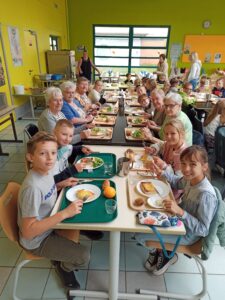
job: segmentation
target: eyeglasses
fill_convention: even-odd
[[[165,109],[172,109],[179,104],[164,104]]]

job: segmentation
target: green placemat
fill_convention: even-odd
[[[117,208],[116,211],[112,214],[107,214],[105,208],[105,202],[107,199],[103,194],[102,188],[101,188],[104,180],[96,180],[91,182],[91,184],[98,186],[101,190],[102,191],[100,197],[92,202],[86,203],[84,203],[82,211],[82,213],[71,218],[66,219],[62,222],[65,223],[100,223],[109,222],[113,220],[117,217]],[[66,195],[66,193],[69,188],[66,188],[63,196],[61,204],[60,209],[61,210],[67,207],[71,202],[67,200]],[[114,187],[116,190],[116,186],[114,182],[110,180],[110,186]],[[117,200],[117,199],[116,195],[113,199]]]
[[[104,174],[104,164],[100,167],[93,170],[93,172],[88,172],[88,170],[84,170],[83,172],[74,174],[75,177],[78,178],[109,178],[113,177],[116,173],[116,155],[111,153],[94,153],[87,156],[88,155],[78,155],[75,160],[75,162],[76,162],[83,157],[97,157],[101,158],[104,162],[112,163],[113,167],[112,172],[112,174]]]

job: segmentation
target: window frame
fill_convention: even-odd
[[[170,36],[171,26],[169,25],[157,25],[159,26],[153,25],[126,25],[110,24],[112,25],[106,24],[93,24],[93,60],[95,65],[95,58],[128,58],[128,66],[114,65],[115,66],[96,65],[97,67],[112,68],[123,68],[129,73],[134,69],[154,69],[158,66],[156,65],[136,66],[132,66],[131,63],[132,58],[139,59],[153,59],[157,58],[153,56],[149,57],[142,57],[138,56],[132,57],[132,49],[145,49],[143,50],[152,49],[161,49],[166,50],[166,57],[168,56],[168,52]],[[134,28],[164,28],[168,29],[167,37],[158,36],[150,37],[145,37],[134,35]],[[105,35],[101,35],[95,34],[95,27],[125,27],[129,28],[129,35],[127,36],[122,35],[122,36]],[[150,39],[159,39],[166,38],[166,47],[149,47],[133,46],[133,38]],[[117,39],[128,38],[128,46],[97,46],[95,42],[95,37],[106,38],[115,38]],[[109,48],[122,49],[128,49],[128,56],[103,56],[95,55],[95,48],[106,48],[111,49]]]
[[[58,51],[59,49],[59,37],[54,35],[49,35],[49,39],[51,40],[49,44],[51,52],[52,51]],[[56,41],[56,45],[53,44],[53,41]],[[56,47],[56,49],[53,48]]]

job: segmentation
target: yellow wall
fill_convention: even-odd
[[[191,0],[187,1],[175,0],[171,1],[165,0],[115,0],[111,1],[101,0],[96,1],[68,0],[69,19],[70,37],[71,49],[76,49],[77,45],[84,45],[88,48],[90,53],[92,53],[93,41],[92,24],[106,24],[151,25],[171,25],[171,30],[170,43],[182,43],[183,46],[185,34],[225,34],[225,17],[224,19],[225,4],[224,0],[219,0],[214,3],[210,0],[201,1]],[[225,64],[221,65],[215,64],[202,64],[207,71],[221,67],[225,67]],[[212,26],[208,29],[203,29],[202,22],[207,19],[212,21]],[[189,64],[179,63],[180,66],[186,66]]]
[[[37,34],[41,65],[42,72],[46,73],[45,55],[45,51],[49,49],[49,35],[55,35],[60,37],[60,45],[62,49],[68,48],[68,41],[66,11],[66,0],[7,0],[5,1],[1,1],[0,18],[1,28],[7,56],[7,62],[11,79],[12,86],[16,84],[23,84],[27,88],[31,87],[31,75],[29,79],[28,66],[24,65],[16,67],[13,65],[12,60],[8,35],[8,26],[16,26],[19,30],[20,42],[24,62],[26,62],[26,48],[24,30],[34,30]],[[7,92],[7,99],[10,104],[10,99],[9,88],[8,85],[0,87],[0,92]],[[15,100],[15,105],[21,105],[25,101],[20,98]],[[3,60],[2,50],[0,46],[0,55]]]

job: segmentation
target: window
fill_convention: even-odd
[[[49,36],[50,50],[59,50],[58,47],[58,37],[56,36],[49,35],[51,36]]]
[[[170,27],[166,26],[155,27],[149,26],[110,26],[94,25],[94,64],[102,70],[100,71],[107,71],[110,69],[115,72],[125,73],[129,72],[133,73],[143,71],[151,72],[155,70],[158,62],[159,54],[163,54],[167,55],[170,30]]]

